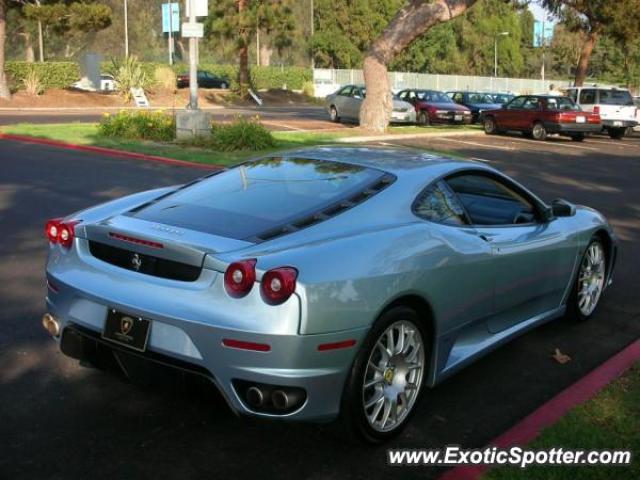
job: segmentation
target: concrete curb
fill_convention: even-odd
[[[508,448],[515,445],[523,446],[535,439],[543,429],[555,423],[570,410],[588,400],[621,375],[636,362],[640,359],[640,339],[631,344],[570,386],[545,403],[505,432],[490,442],[489,446],[495,446],[501,448]],[[438,480],[477,480],[491,467],[484,465],[475,465],[473,466],[458,466],[441,475]]]
[[[209,170],[217,170],[227,168],[221,165],[211,164],[205,164],[139,153],[103,147],[73,144],[59,141],[29,136],[0,133],[0,139],[30,143],[39,144],[78,151],[82,151],[101,154],[116,157],[148,161],[152,161],[169,165],[179,166]]]

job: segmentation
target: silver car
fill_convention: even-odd
[[[42,322],[65,354],[99,366],[107,359],[117,358],[121,366],[131,355],[194,373],[213,381],[235,413],[280,419],[326,421],[341,416],[352,429],[369,442],[382,441],[400,432],[415,409],[421,393],[491,350],[534,327],[565,314],[580,321],[592,316],[612,275],[617,250],[614,232],[603,216],[595,210],[560,200],[547,204],[524,187],[484,164],[430,155],[419,151],[371,148],[319,147],[281,153],[251,161],[190,183],[135,194],[48,222],[47,309]]]
[[[330,117],[331,121],[338,122],[345,120],[359,122],[359,117],[360,109],[366,95],[366,91],[365,87],[356,85],[348,85],[343,87],[336,92],[326,97],[325,102],[325,107]],[[390,122],[398,124],[412,124],[416,122],[416,114],[415,107],[410,103],[397,99],[393,99],[393,107]]]

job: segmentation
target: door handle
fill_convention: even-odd
[[[491,243],[492,241],[492,237],[482,234],[478,236],[480,237],[480,238],[488,243]]]

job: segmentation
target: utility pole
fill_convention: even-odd
[[[129,58],[129,49],[128,28],[128,15],[127,0],[124,0],[124,22],[125,44],[125,58]]]
[[[198,110],[198,94],[197,71],[197,43],[198,39],[194,37],[189,37],[189,59],[190,63],[189,76],[190,96],[189,109],[194,110]],[[189,21],[192,25],[196,23],[195,6],[194,0],[187,0],[189,3]]]
[[[172,23],[173,15],[173,3],[169,0],[168,8],[169,12],[169,24],[168,43],[169,61],[169,65],[173,65],[173,21]]]

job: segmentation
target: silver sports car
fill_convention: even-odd
[[[366,96],[366,90],[364,86],[352,85],[348,85],[343,87],[336,92],[325,97],[325,107],[330,117],[331,121],[338,122],[342,120],[359,121],[360,110]],[[412,104],[394,97],[390,121],[397,124],[411,124],[416,123],[416,112],[415,108]]]
[[[562,200],[545,203],[526,188],[487,165],[408,150],[373,148],[321,147],[286,152],[250,161],[186,184],[142,192],[51,221],[45,226],[50,248],[46,270],[48,293],[43,323],[66,355],[98,364],[101,354],[118,358],[133,355],[201,375],[213,382],[235,412],[256,416],[300,420],[330,420],[339,416],[366,441],[381,441],[401,431],[426,387],[434,386],[475,359],[529,329],[565,314],[580,321],[591,317],[611,277],[616,257],[616,238],[605,218],[597,211]]]

